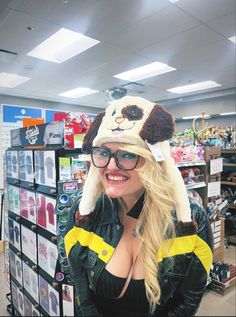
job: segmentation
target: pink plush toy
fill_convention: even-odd
[[[171,150],[171,156],[174,160],[175,162],[179,162],[183,161],[183,148],[179,147],[172,147]]]

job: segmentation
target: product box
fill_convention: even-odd
[[[63,316],[75,316],[74,303],[74,286],[65,284],[62,284],[62,292],[63,310]]]
[[[23,284],[25,289],[32,297],[36,302],[39,302],[39,289],[38,278],[38,274],[28,265],[23,261]]]
[[[11,275],[22,285],[22,262],[21,258],[18,257],[15,253],[15,252],[10,249],[9,252],[10,271]]]
[[[39,277],[39,296],[40,304],[45,311],[50,315],[48,316],[60,316],[60,315],[59,294],[57,290],[51,286],[51,284],[44,279],[40,274]]]
[[[38,234],[38,265],[47,273],[53,277],[54,277],[57,260],[57,246],[42,236]]]
[[[24,297],[24,315],[22,316],[40,316],[40,312],[37,310],[35,306],[31,301],[25,294]]]
[[[24,297],[23,293],[16,284],[12,280],[11,282],[11,287],[12,303],[13,305],[17,310],[20,314],[22,316],[24,316]]]
[[[34,152],[35,166],[35,180],[36,184],[44,185],[47,186],[52,187],[56,187],[56,166],[55,155],[55,151],[36,151]]]
[[[15,179],[19,179],[19,173],[18,156],[18,151],[11,150],[7,150],[6,153],[6,171],[7,177]]]
[[[20,215],[20,204],[19,191],[19,187],[8,184],[7,187],[8,205],[8,209],[18,215]]]
[[[21,251],[21,237],[20,224],[11,218],[9,217],[8,216],[9,233],[9,242],[13,245],[20,251]]]
[[[20,188],[20,215],[24,218],[32,222],[32,223],[36,223],[36,201],[35,192],[30,191],[23,188]]]
[[[56,215],[55,211],[56,199],[40,193],[36,193],[36,200],[37,220],[37,224],[46,230],[54,234],[56,234],[56,225],[57,227],[56,220]]]
[[[34,178],[33,159],[33,151],[29,150],[24,150],[26,151],[20,151],[18,152],[19,164],[19,179],[23,181],[26,181],[32,183],[34,182]]]
[[[224,259],[224,245],[225,229],[224,224],[225,226],[225,222],[224,218],[221,218],[212,222],[211,221],[211,225],[213,236],[213,248],[214,248],[213,252],[213,256],[214,262],[219,261],[223,261]]]
[[[21,225],[21,229],[22,245],[22,250],[23,254],[27,256],[30,260],[36,264],[37,264],[37,246],[36,237],[36,233],[31,230],[23,225]]]

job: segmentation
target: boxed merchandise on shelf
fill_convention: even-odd
[[[9,259],[10,284],[13,314],[25,316],[33,315],[54,316],[74,316],[74,291],[69,272],[69,268],[64,248],[63,237],[66,222],[69,215],[71,205],[77,198],[78,193],[83,184],[90,166],[85,157],[80,156],[81,149],[65,149],[63,144],[52,144],[47,141],[47,145],[38,142],[44,142],[41,137],[37,142],[35,134],[34,137],[35,147],[26,143],[25,139],[21,137],[24,141],[6,150],[7,170],[6,180],[7,184],[6,196],[8,201]],[[49,127],[44,124],[39,128],[35,127],[34,131],[40,130],[42,135],[45,134],[42,126]],[[19,135],[27,133],[27,128],[18,129]],[[29,135],[28,142],[33,136],[33,132]],[[55,142],[64,142],[62,137]],[[53,129],[55,129],[55,125],[50,125]],[[58,128],[63,127],[59,123]]]
[[[223,261],[224,257],[224,248],[225,230],[224,228],[225,222],[224,218],[220,218],[211,222],[211,226],[213,235],[213,251],[214,261]]]

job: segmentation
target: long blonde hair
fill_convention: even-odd
[[[166,175],[165,168],[165,161],[157,163],[153,155],[148,149],[133,145],[119,143],[119,148],[139,155],[145,159],[144,163],[137,171],[145,189],[145,196],[143,208],[139,217],[136,230],[143,243],[141,248],[140,255],[143,261],[145,272],[145,283],[146,293],[149,303],[151,313],[153,313],[156,306],[159,302],[161,294],[160,286],[158,280],[158,270],[157,253],[166,237],[170,238],[175,235],[172,214],[174,206],[173,191],[173,187]]]
[[[166,175],[165,168],[165,162],[158,163],[151,152],[147,149],[136,146],[124,144],[120,144],[120,148],[124,149],[131,152],[139,155],[145,159],[145,162],[143,166],[137,170],[145,189],[145,196],[143,208],[138,220],[137,231],[142,241],[141,257],[142,257],[145,269],[145,283],[146,293],[149,303],[151,312],[153,312],[160,299],[161,293],[160,286],[158,280],[158,270],[157,253],[164,240],[175,235],[172,214],[174,206],[173,191],[173,187]]]

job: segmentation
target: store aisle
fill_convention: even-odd
[[[210,290],[206,291],[199,309],[197,315],[198,316],[236,316],[236,289],[236,288],[232,289],[224,296]],[[6,309],[7,302],[6,297],[6,293],[9,291],[5,283],[4,266],[4,258],[3,254],[0,254],[0,316],[10,316]],[[225,262],[227,263],[236,264],[236,247],[231,245],[228,249],[225,249]]]

